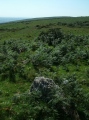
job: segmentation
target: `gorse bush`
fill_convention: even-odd
[[[0,71],[1,80],[3,80],[7,78],[8,79],[13,82],[17,81],[16,80],[16,74],[18,74],[18,67],[20,63],[21,65],[23,60],[24,62],[24,58],[22,61],[20,61],[18,59],[22,53],[28,51],[27,48],[28,50],[28,46],[31,46],[27,43],[24,44],[24,41],[23,44],[20,40],[16,41],[18,40],[10,40],[8,41],[3,41],[5,42],[1,44],[1,49],[0,47],[1,51],[0,52],[1,52],[0,56],[0,60],[1,64]],[[22,64],[21,66],[23,66]]]
[[[44,43],[48,43],[48,45],[52,45],[55,46],[60,43],[63,38],[64,38],[63,34],[60,29],[56,28],[57,29],[51,29],[47,32],[44,32],[40,33],[39,37],[38,38],[38,39],[43,41]]]
[[[36,53],[32,53],[34,54],[30,56],[31,62],[34,64],[32,65],[41,66],[46,66],[44,67],[51,66],[53,63],[54,59],[51,55],[51,52],[52,48],[50,47],[47,46],[49,45],[45,45],[43,46],[39,46],[39,48],[34,52]]]

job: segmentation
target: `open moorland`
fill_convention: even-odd
[[[12,22],[0,24],[0,119],[3,120],[89,120],[89,17],[54,17],[52,18],[28,19],[21,21]],[[36,77],[41,77],[43,76],[46,78],[52,79],[55,83],[61,89],[52,89],[49,93],[49,99],[46,99],[47,96],[42,97],[44,93],[37,91],[29,92],[31,85]]]

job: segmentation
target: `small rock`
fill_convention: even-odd
[[[31,92],[36,91],[40,91],[42,95],[42,97],[49,97],[53,94],[51,94],[53,90],[54,92],[58,87],[53,80],[48,78],[42,77],[36,77],[34,80],[34,81],[31,86],[30,91]]]

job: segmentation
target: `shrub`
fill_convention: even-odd
[[[48,45],[50,45],[51,47],[51,45],[55,46],[60,43],[63,38],[63,33],[59,30],[61,29],[55,28],[57,29],[51,29],[47,32],[43,32],[39,35],[38,40],[42,40],[44,43],[48,43]]]

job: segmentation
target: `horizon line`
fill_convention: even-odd
[[[59,17],[89,17],[89,16],[44,16],[40,17],[42,16],[36,17],[20,17],[16,16],[18,17],[10,16],[0,16],[0,18],[46,18]]]

